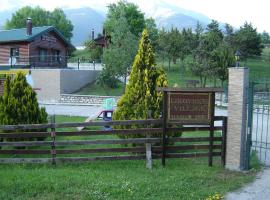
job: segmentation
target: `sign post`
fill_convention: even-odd
[[[209,140],[209,156],[208,165],[212,167],[213,157],[213,151],[214,129],[214,123],[215,101],[215,92],[220,92],[224,91],[220,88],[159,88],[158,90],[163,92],[163,125],[162,160],[162,165],[165,166],[166,150],[167,132],[167,128],[169,124],[189,125],[208,125],[210,129]]]

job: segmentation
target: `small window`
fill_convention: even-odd
[[[47,57],[48,53],[47,55],[47,49],[40,49],[39,52],[39,61],[46,61]]]
[[[10,57],[19,57],[19,48],[11,48],[10,51]]]
[[[53,50],[52,53],[52,60],[55,61],[60,62],[60,51],[58,50]]]

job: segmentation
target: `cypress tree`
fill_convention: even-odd
[[[0,105],[0,124],[5,125],[28,124],[32,124],[47,123],[47,114],[44,108],[39,108],[37,99],[36,94],[31,87],[27,82],[24,74],[19,72],[13,80],[9,75],[5,81],[4,90],[4,94],[1,98]]]
[[[153,51],[147,30],[145,29],[142,34],[138,49],[137,54],[133,63],[132,67],[129,81],[126,87],[125,94],[122,96],[117,105],[117,108],[113,115],[113,120],[124,120],[143,119],[147,119],[148,111],[151,110],[152,118],[159,118],[161,111],[162,97],[162,93],[155,91],[157,87],[167,87],[167,78],[165,73],[161,68],[156,67],[154,51]]]

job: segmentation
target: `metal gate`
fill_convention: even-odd
[[[260,81],[250,82],[249,90],[248,113],[248,125],[247,144],[249,147],[247,153],[247,157],[249,158],[251,152],[255,152],[262,164],[266,165],[270,165],[270,81]],[[249,162],[249,159],[246,161]]]

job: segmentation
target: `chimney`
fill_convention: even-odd
[[[92,29],[92,42],[94,39],[94,29]]]
[[[32,34],[32,19],[31,18],[27,18],[26,25],[26,32],[27,36],[31,36]]]

